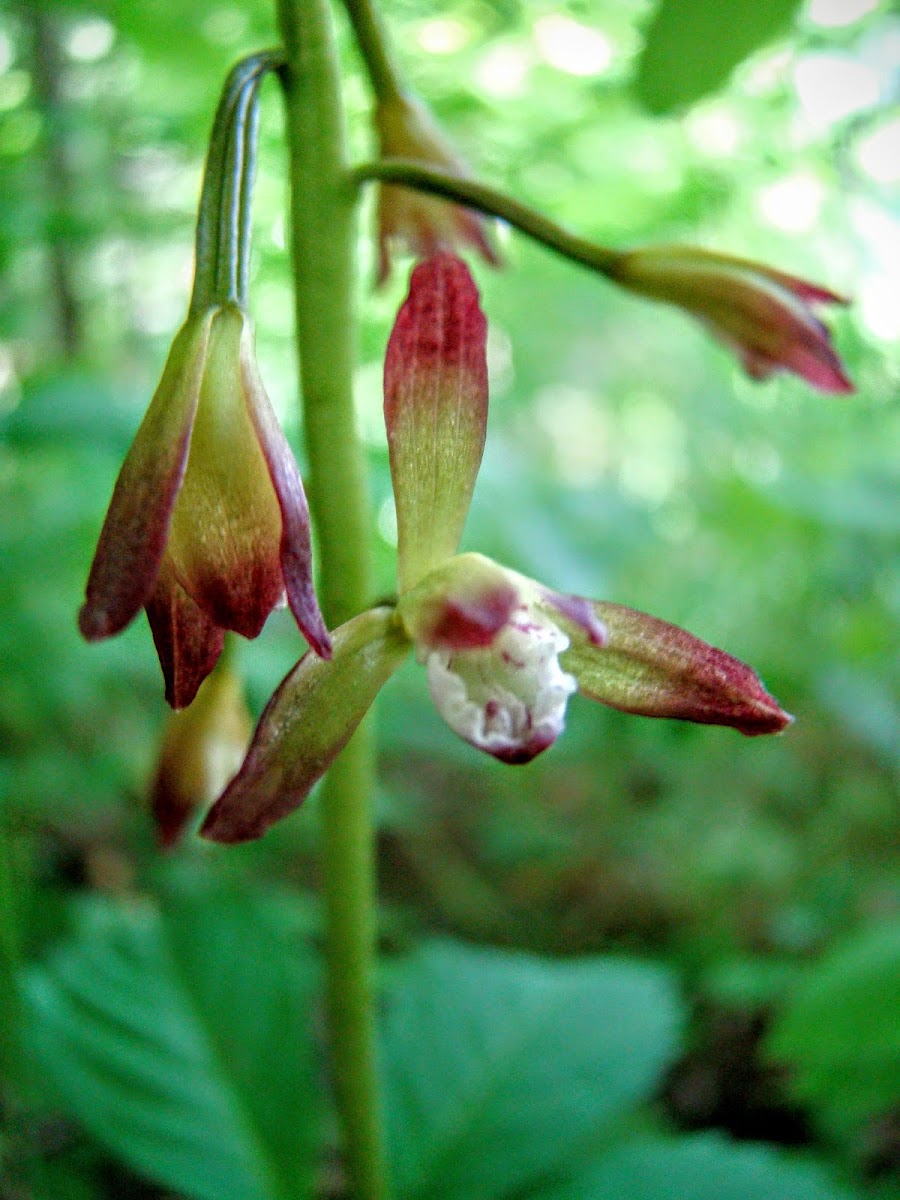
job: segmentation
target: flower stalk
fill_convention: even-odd
[[[398,68],[395,63],[381,16],[370,0],[343,0],[376,99],[381,102],[388,102],[402,96],[405,91]]]
[[[345,149],[339,69],[326,0],[278,0],[277,9],[287,61],[282,76],[286,95],[291,197],[291,245],[311,509],[318,537],[319,593],[328,626],[333,627],[362,611],[370,601],[370,543],[372,523],[365,477],[363,451],[356,429],[353,403],[354,331],[354,244],[356,192],[349,179]],[[336,1094],[345,1142],[345,1156],[351,1191],[356,1200],[385,1200],[387,1194],[375,1057],[374,1017],[375,921],[374,842],[371,809],[374,779],[371,733],[362,725],[330,771],[322,789],[323,884],[327,918],[328,998],[329,1032]]]
[[[250,252],[250,203],[255,172],[258,138],[258,105],[260,85],[268,72],[278,70],[284,61],[280,50],[270,50],[246,57],[236,64],[226,80],[213,123],[200,200],[195,245],[195,276],[189,311],[192,315],[215,303],[234,302],[245,306]]]
[[[747,374],[755,380],[765,379],[777,371],[790,371],[821,391],[844,394],[854,390],[827,330],[815,311],[821,306],[846,304],[848,300],[830,290],[762,264],[690,246],[654,246],[632,250],[617,250],[581,237],[505,193],[445,167],[439,160],[383,158],[354,169],[356,183],[376,181],[388,188],[401,185],[452,201],[488,216],[497,217],[558,254],[607,278],[611,282],[642,297],[677,306],[703,323],[711,334],[737,354]],[[492,262],[489,244],[481,251]],[[471,235],[462,239],[479,245]]]
[[[387,158],[354,167],[353,178],[358,184],[377,182],[402,185],[458,203],[504,221],[536,241],[570,260],[612,278],[620,258],[620,253],[576,234],[505,192],[477,180],[416,160]]]

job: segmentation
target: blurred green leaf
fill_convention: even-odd
[[[117,456],[123,455],[135,433],[152,391],[148,386],[146,395],[139,393],[132,385],[122,386],[106,375],[70,368],[65,371],[47,371],[25,382],[21,403],[0,418],[0,436],[17,449],[45,446],[77,447],[83,455],[105,450]]]
[[[16,1182],[12,1184],[11,1196],[26,1194],[34,1200],[97,1200],[102,1185],[98,1180],[98,1169],[103,1152],[94,1145],[86,1142],[42,1157],[33,1155],[24,1162],[18,1171],[13,1171],[14,1181],[17,1174],[28,1182],[22,1184],[29,1189],[25,1192],[15,1190]],[[0,1174],[0,1184],[6,1182]]]
[[[397,1193],[408,1200],[483,1200],[515,1196],[580,1159],[611,1122],[651,1095],[679,1046],[680,1006],[668,974],[660,968],[624,959],[593,959],[564,962],[446,943],[431,943],[405,962],[387,1004],[382,1040],[389,1145]]]
[[[818,1110],[830,1127],[843,1131],[864,1119],[886,1113],[900,1101],[900,927],[888,923],[866,930],[842,944],[810,968],[772,1028],[766,1046],[768,1055],[791,1068],[790,1085],[796,1096]]]
[[[725,6],[715,0],[662,0],[645,34],[645,45],[638,65],[635,87],[638,98],[650,112],[660,115],[689,105],[723,86],[732,70],[753,52],[787,30],[801,0],[732,0]]]
[[[598,1165],[572,1182],[536,1195],[533,1200],[581,1200],[604,1197],[608,1200],[849,1200],[851,1193],[833,1183],[819,1164],[789,1157],[762,1145],[737,1145],[715,1135],[700,1135],[672,1140],[643,1139],[627,1142],[606,1153]]]
[[[224,891],[207,897],[172,901],[163,916],[152,906],[93,905],[85,910],[78,935],[28,978],[34,1052],[40,1069],[68,1109],[98,1139],[139,1172],[197,1200],[298,1200],[310,1194],[320,1135],[319,1114],[309,1013],[316,972],[281,911],[245,892],[241,897]]]

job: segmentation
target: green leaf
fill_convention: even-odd
[[[86,909],[78,935],[28,978],[32,1043],[37,1065],[65,1106],[94,1136],[137,1171],[194,1200],[299,1200],[310,1195],[319,1137],[319,1109],[308,1017],[315,972],[289,919],[253,896],[219,892],[203,899],[174,899],[163,918],[155,907],[96,905]]]
[[[790,1086],[799,1099],[816,1107],[830,1126],[843,1129],[885,1112],[897,1103],[900,1069],[900,928],[886,923],[864,931],[817,962],[799,984],[766,1041],[767,1054],[791,1067]]]
[[[514,1196],[571,1164],[613,1120],[650,1096],[679,1045],[680,1010],[669,976],[657,967],[622,959],[598,959],[563,962],[438,942],[420,950],[405,963],[387,1006],[382,1039],[388,1139],[396,1191],[405,1200],[476,1200]]]
[[[597,1196],[611,1200],[850,1200],[851,1193],[831,1182],[821,1165],[787,1156],[762,1145],[734,1144],[717,1135],[704,1134],[676,1139],[635,1139],[612,1149],[595,1167],[565,1185],[539,1193],[533,1200],[586,1200]]]
[[[799,5],[799,0],[731,0],[725,8],[715,0],[662,0],[646,32],[644,48],[638,65],[635,88],[639,101],[652,113],[661,115],[689,105],[722,87],[733,69],[753,52],[787,30]]]

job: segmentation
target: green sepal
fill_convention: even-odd
[[[561,665],[577,679],[580,693],[609,706],[638,715],[673,718],[732,727],[749,736],[779,732],[793,720],[765,689],[757,675],[746,664],[676,626],[630,608],[607,602],[589,602],[594,614],[607,633],[604,644],[596,644],[574,623],[565,625],[572,638],[571,648],[560,656]]]
[[[387,348],[384,381],[384,411],[398,524],[398,577],[401,594],[413,587],[432,569],[457,551],[483,453],[486,431],[488,396],[485,318],[479,307],[477,288],[464,262],[450,254],[442,252],[419,265],[412,274],[409,295],[399,311]]]
[[[365,612],[340,626],[333,634],[333,657],[327,661],[309,651],[283,681],[262,714],[246,758],[238,774],[208,814],[200,833],[205,837],[225,844],[257,839],[274,823],[298,807],[335,760],[365,715],[378,692],[407,654],[411,646],[392,608],[380,607]]]

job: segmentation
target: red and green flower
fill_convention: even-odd
[[[215,841],[236,842],[255,838],[301,803],[341,751],[380,690],[411,651],[426,670],[432,699],[449,726],[468,743],[507,763],[525,763],[549,747],[563,730],[568,699],[575,692],[631,713],[731,726],[748,735],[779,732],[791,721],[748,666],[673,625],[619,605],[562,594],[478,554],[457,554],[483,451],[487,419],[486,324],[468,268],[450,253],[440,253],[417,267],[390,339],[385,364],[385,415],[398,522],[398,602],[359,614],[334,632],[331,662],[308,653],[284,680],[263,713],[242,768],[208,815],[201,832]]]

